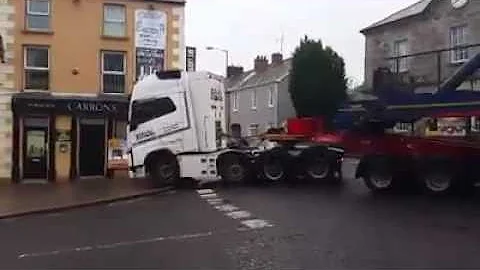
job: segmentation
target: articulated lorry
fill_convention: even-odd
[[[157,185],[174,185],[184,178],[199,180],[221,180],[227,183],[253,181],[264,181],[271,182],[292,179],[299,176],[316,180],[341,179],[341,163],[343,152],[342,148],[328,146],[325,142],[316,143],[299,128],[305,120],[301,119],[290,119],[288,126],[290,131],[282,134],[272,135],[270,147],[227,147],[227,134],[224,88],[223,80],[208,72],[188,72],[175,70],[159,72],[146,77],[137,83],[132,91],[128,118],[127,134],[130,174],[134,177],[148,177]],[[287,165],[290,170],[284,170]]]

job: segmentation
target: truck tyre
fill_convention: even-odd
[[[324,181],[331,176],[331,163],[330,158],[326,149],[322,147],[313,147],[315,148],[310,148],[303,151],[301,155],[300,161],[303,168],[303,172],[307,179],[311,181]]]
[[[447,161],[441,161],[430,160],[420,163],[418,170],[418,181],[423,190],[428,194],[433,195],[443,195],[447,194],[451,192],[455,184],[455,174],[452,163]]]
[[[245,157],[240,154],[228,154],[220,158],[219,167],[219,174],[225,184],[244,183],[248,181],[251,174],[251,170],[249,162],[246,157]]]
[[[366,186],[372,191],[378,193],[382,193],[390,191],[394,189],[395,185],[395,179],[391,165],[390,160],[386,157],[378,156],[380,157],[371,157],[367,160],[364,168],[363,177]]]
[[[288,165],[289,158],[288,153],[281,148],[274,148],[270,150],[265,152],[259,157],[258,162],[258,168],[260,179],[265,182],[269,183],[273,183],[282,182],[287,180],[289,174],[287,169]]]
[[[179,165],[175,156],[168,154],[154,156],[149,163],[148,168],[149,176],[152,182],[155,187],[159,187],[171,185],[178,185],[180,181],[180,172]]]

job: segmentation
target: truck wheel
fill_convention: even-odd
[[[180,175],[180,171],[178,163],[174,155],[163,155],[154,158],[150,163],[148,171],[153,184],[158,187],[158,186],[175,185],[179,184]]]
[[[259,165],[259,170],[260,178],[264,181],[269,183],[282,182],[288,178],[287,165],[288,162],[287,155],[282,149],[274,149],[267,151],[260,156],[258,161]]]
[[[219,164],[219,173],[224,183],[230,184],[231,183],[238,183],[247,182],[250,175],[250,167],[248,162],[245,158],[240,155],[231,155],[231,154],[222,158]]]
[[[375,158],[369,161],[364,173],[363,179],[366,185],[371,191],[376,192],[385,192],[390,191],[394,188],[395,182],[394,176],[389,162],[387,158],[378,157],[380,158]]]
[[[328,154],[326,150],[322,148],[313,148],[311,149],[307,149],[303,152],[301,157],[300,162],[302,162],[303,170],[304,174],[306,175],[307,179],[314,181],[322,181],[330,177],[331,173],[331,164],[329,160]]]

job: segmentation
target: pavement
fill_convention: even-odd
[[[12,184],[0,186],[0,219],[31,214],[42,213],[63,210],[119,200],[129,199],[141,196],[157,194],[170,188],[152,188],[146,180],[142,179],[133,180],[125,177],[120,178],[108,179],[103,178],[83,179],[72,183],[58,184]]]
[[[307,185],[291,187],[283,185],[265,186],[212,186],[199,189],[187,189],[67,211],[0,220],[0,268],[12,269],[123,268],[188,269],[362,269],[385,268],[480,268],[480,258],[477,254],[480,235],[480,200],[476,197],[461,198],[455,197],[433,198],[416,194],[394,194],[374,197],[362,183],[349,177],[354,171],[355,161],[347,160],[344,166],[345,181],[342,186]]]

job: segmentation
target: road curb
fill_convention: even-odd
[[[34,209],[12,213],[0,214],[0,220],[3,219],[13,218],[34,215],[50,213],[55,212],[61,212],[76,209],[83,208],[103,204],[133,199],[143,197],[156,195],[164,193],[173,190],[173,187],[166,187],[162,188],[154,189],[127,195],[111,197],[93,200],[84,202],[61,205],[50,207]]]

